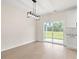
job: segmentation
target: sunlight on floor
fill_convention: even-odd
[[[44,41],[55,43],[63,44],[63,40],[53,39],[44,39]]]

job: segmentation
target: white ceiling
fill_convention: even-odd
[[[77,1],[75,0],[37,0],[37,13],[39,14],[43,14],[55,11],[56,10],[57,11],[61,11],[72,7],[76,7]],[[28,11],[32,10],[33,6],[32,0],[5,0],[9,2],[10,2],[10,3],[20,7],[21,8],[23,8],[27,10]]]

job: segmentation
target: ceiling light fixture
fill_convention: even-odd
[[[40,19],[40,15],[37,15],[36,10],[36,3],[37,1],[36,0],[32,0],[33,4],[33,11],[31,11],[27,12],[27,18],[35,18],[33,19],[39,20]]]

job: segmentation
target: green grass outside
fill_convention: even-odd
[[[44,34],[44,38],[45,38],[53,39],[51,38],[56,39],[62,40],[63,38],[63,32],[58,32],[46,31],[48,32],[44,31],[43,34]]]

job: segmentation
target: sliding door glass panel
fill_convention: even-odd
[[[48,41],[49,42],[56,43],[63,44],[63,23],[59,21],[56,21],[52,22],[45,22],[43,26],[43,34],[44,40],[42,41]]]

